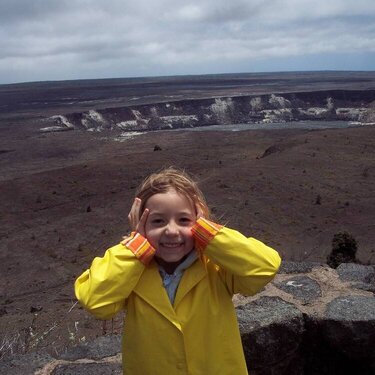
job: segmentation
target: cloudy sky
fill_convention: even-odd
[[[375,70],[375,0],[134,0],[0,0],[0,83],[72,79],[218,73],[305,70]]]

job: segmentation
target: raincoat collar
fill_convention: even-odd
[[[175,309],[187,294],[194,288],[197,283],[203,279],[206,274],[206,270],[204,264],[199,260],[198,260],[185,270],[179,285],[173,307],[170,301],[166,291],[163,285],[161,276],[159,272],[159,268],[157,263],[153,261],[147,266],[134,290],[135,293],[150,305],[167,319],[180,330],[182,329],[176,314]]]

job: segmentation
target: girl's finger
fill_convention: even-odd
[[[132,206],[131,211],[131,212],[134,216],[138,216],[138,220],[139,218],[139,214],[141,203],[142,202],[141,199],[137,198],[135,198],[135,199]]]
[[[130,237],[131,236],[123,236],[123,239],[120,243],[124,245],[125,245]]]
[[[132,230],[136,230],[136,228],[138,224],[140,219],[139,216],[140,215],[141,199],[137,198],[135,198],[135,199],[132,206],[128,216],[129,223]]]
[[[149,209],[146,208],[143,213],[141,217],[137,226],[137,232],[144,236],[145,236],[145,228],[147,220],[149,213]]]

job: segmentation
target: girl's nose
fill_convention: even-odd
[[[170,235],[174,235],[178,234],[178,225],[176,224],[177,223],[172,222],[168,223],[168,224],[166,228],[166,234]]]

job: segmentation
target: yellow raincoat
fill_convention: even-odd
[[[108,249],[103,258],[95,258],[89,270],[85,271],[76,281],[75,290],[77,298],[86,309],[100,319],[111,319],[119,310],[126,309],[126,314],[122,347],[124,375],[173,375],[177,374],[196,375],[246,375],[247,371],[232,297],[234,293],[253,295],[263,288],[274,276],[280,264],[280,258],[277,252],[254,238],[247,238],[238,232],[201,218],[197,222],[193,231],[197,246],[200,250],[200,258],[184,271],[173,306],[163,286],[157,263],[152,259],[154,251],[142,236],[143,243],[130,243],[125,246],[121,244]]]

